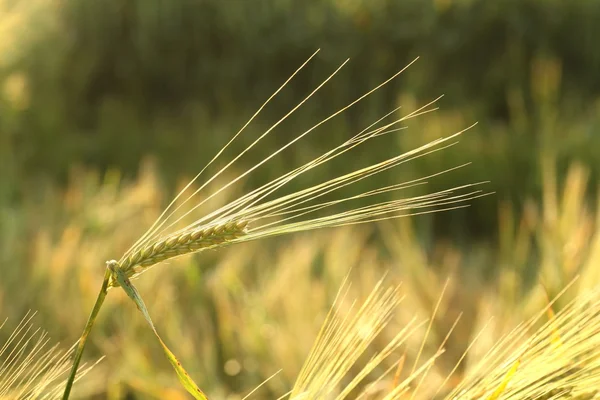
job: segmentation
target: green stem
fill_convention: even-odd
[[[62,400],[68,400],[76,375],[77,371],[87,340],[89,334],[96,319],[98,313],[106,297],[108,285],[111,274],[110,270],[107,267],[101,289],[96,300],[96,302],[89,317],[83,332],[80,338],[73,362],[72,368],[66,384],[65,389]]]

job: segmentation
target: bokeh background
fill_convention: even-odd
[[[600,2],[593,0],[400,0],[267,0],[106,0],[0,0],[0,316],[16,323],[30,308],[53,338],[67,345],[78,338],[100,283],[105,260],[117,257],[158,215],[171,196],[211,158],[298,66],[320,47],[320,54],[252,124],[252,132],[230,148],[230,156],[244,148],[348,57],[351,61],[283,132],[268,137],[246,167],[290,140],[296,126],[310,126],[420,57],[417,63],[359,107],[329,123],[324,131],[296,144],[292,156],[279,158],[253,175],[257,181],[272,177],[324,151],[399,105],[410,110],[443,94],[438,111],[408,122],[408,129],[359,155],[360,162],[375,162],[384,154],[397,154],[479,122],[453,148],[410,163],[379,183],[429,174],[467,162],[473,165],[432,180],[427,191],[486,180],[494,195],[473,201],[470,208],[374,225],[264,241],[185,258],[147,273],[139,284],[157,324],[202,387],[219,398],[245,393],[282,367],[283,371],[265,387],[258,398],[274,398],[288,391],[343,278],[350,270],[357,296],[364,295],[387,270],[389,279],[405,282],[410,306],[399,312],[399,322],[417,308],[428,316],[447,277],[453,277],[444,314],[435,319],[441,333],[430,340],[435,344],[462,310],[464,323],[439,369],[449,371],[488,315],[499,316],[487,343],[540,307],[578,274],[586,275],[572,291],[594,284],[600,253],[597,206],[600,165]],[[109,296],[85,359],[108,356],[77,390],[85,398],[186,398],[152,336],[128,299],[114,290]],[[327,172],[334,176],[340,165],[332,164]]]

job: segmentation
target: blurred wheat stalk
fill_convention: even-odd
[[[32,323],[35,313],[27,313],[10,334],[4,343],[0,343],[0,400],[15,400],[58,399],[64,388],[70,364],[70,358],[74,350],[75,346],[63,351],[58,344],[49,347],[50,340],[46,332],[34,327]],[[82,369],[77,375],[76,380],[80,379],[90,371],[93,365]],[[1,330],[7,322],[6,320],[0,326]]]
[[[0,82],[3,100],[14,110],[25,110],[29,105],[29,85],[28,76],[15,67],[23,56],[26,48],[39,37],[45,28],[56,29],[58,18],[56,11],[58,4],[51,0],[36,0],[20,1],[0,0],[0,69],[4,74],[0,78]]]
[[[450,400],[467,399],[593,399],[600,393],[600,289],[585,291],[570,302],[557,314],[550,313],[551,317],[537,331],[532,331],[533,325],[550,311],[553,302],[531,319],[523,322],[495,343],[492,347],[450,391],[445,386],[467,354],[468,349],[440,384],[427,384],[427,376],[445,351],[445,345],[456,325],[452,326],[433,356],[420,363],[418,357],[409,371],[401,379],[399,374],[405,370],[406,354],[398,356],[400,348],[406,345],[407,339],[428,321],[414,318],[400,330],[381,351],[375,353],[360,367],[359,357],[390,322],[394,308],[398,307],[402,299],[397,288],[387,288],[380,282],[361,306],[352,301],[350,308],[340,311],[338,300],[327,318],[290,395],[294,399],[390,399],[437,398]],[[397,361],[389,369],[380,368],[382,361],[389,357],[396,357]],[[343,298],[346,294],[343,287],[339,296]],[[421,343],[427,340],[428,327]]]

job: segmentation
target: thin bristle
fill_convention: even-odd
[[[389,322],[394,311],[402,299],[397,288],[385,289],[380,281],[363,304],[359,308],[353,301],[345,315],[341,315],[339,307],[347,295],[347,286],[343,285],[336,301],[325,321],[321,330],[291,392],[290,399],[343,399],[348,397],[365,379],[374,370],[387,358],[397,350],[423,323],[417,323],[416,319],[411,320],[388,344],[384,349],[374,355],[363,369],[348,381],[342,384],[350,370],[376,337]]]
[[[595,398],[600,392],[600,296],[600,291],[595,291],[581,296],[570,303],[559,313],[533,335],[525,340],[527,324],[521,327],[502,340],[481,362],[484,367],[466,377],[462,383],[451,393],[448,399],[492,398],[497,395],[504,399]],[[504,355],[500,348],[513,348],[512,354]],[[557,333],[562,339],[559,344],[555,339]]]
[[[58,397],[58,393],[62,391],[64,384],[65,374],[68,370],[70,362],[70,357],[74,347],[66,351],[61,350],[57,345],[48,348],[49,340],[48,334],[40,329],[34,329],[32,323],[35,313],[28,312],[10,335],[4,344],[0,346],[0,399],[21,399],[25,400],[42,399],[53,399]],[[79,371],[76,379],[82,378],[92,367],[86,367]],[[0,324],[1,329],[4,324]]]

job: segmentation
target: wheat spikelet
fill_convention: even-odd
[[[246,234],[247,221],[241,221],[235,222],[231,222],[209,227],[202,227],[190,230],[186,232],[174,234],[168,236],[154,244],[140,249],[128,257],[120,265],[123,271],[127,272],[132,270],[140,272],[143,269],[165,260],[190,253],[221,246],[238,238]]]
[[[204,194],[199,202],[194,200],[238,161],[314,95],[346,64],[347,60],[301,101],[241,152],[193,191],[192,186],[241,134],[270,101],[289,83],[316,54],[316,52],[289,77],[233,137],[182,190],[147,231],[117,262],[128,278],[134,278],[151,266],[170,258],[229,244],[313,229],[349,225],[463,207],[467,201],[483,195],[482,191],[473,189],[473,184],[421,196],[392,200],[381,199],[382,196],[426,184],[427,179],[465,166],[461,165],[430,176],[374,189],[353,195],[345,195],[333,200],[329,197],[360,182],[369,182],[369,178],[405,163],[453,145],[452,140],[465,131],[430,142],[416,149],[349,172],[296,191],[289,192],[290,183],[310,173],[318,174],[319,167],[343,155],[347,155],[372,139],[383,137],[400,130],[402,122],[437,109],[432,106],[437,99],[401,117],[395,117],[398,107],[334,148],[273,180],[210,212],[199,215],[194,215],[212,199],[235,187],[240,181],[328,121],[341,114],[399,76],[408,66],[396,73],[387,80],[300,134],[277,150],[266,155],[264,159],[217,189]],[[368,205],[351,205],[366,200],[373,201]],[[188,203],[194,206],[184,212],[182,208]],[[109,286],[115,286],[116,282],[113,278]],[[342,211],[328,211],[342,207]]]

